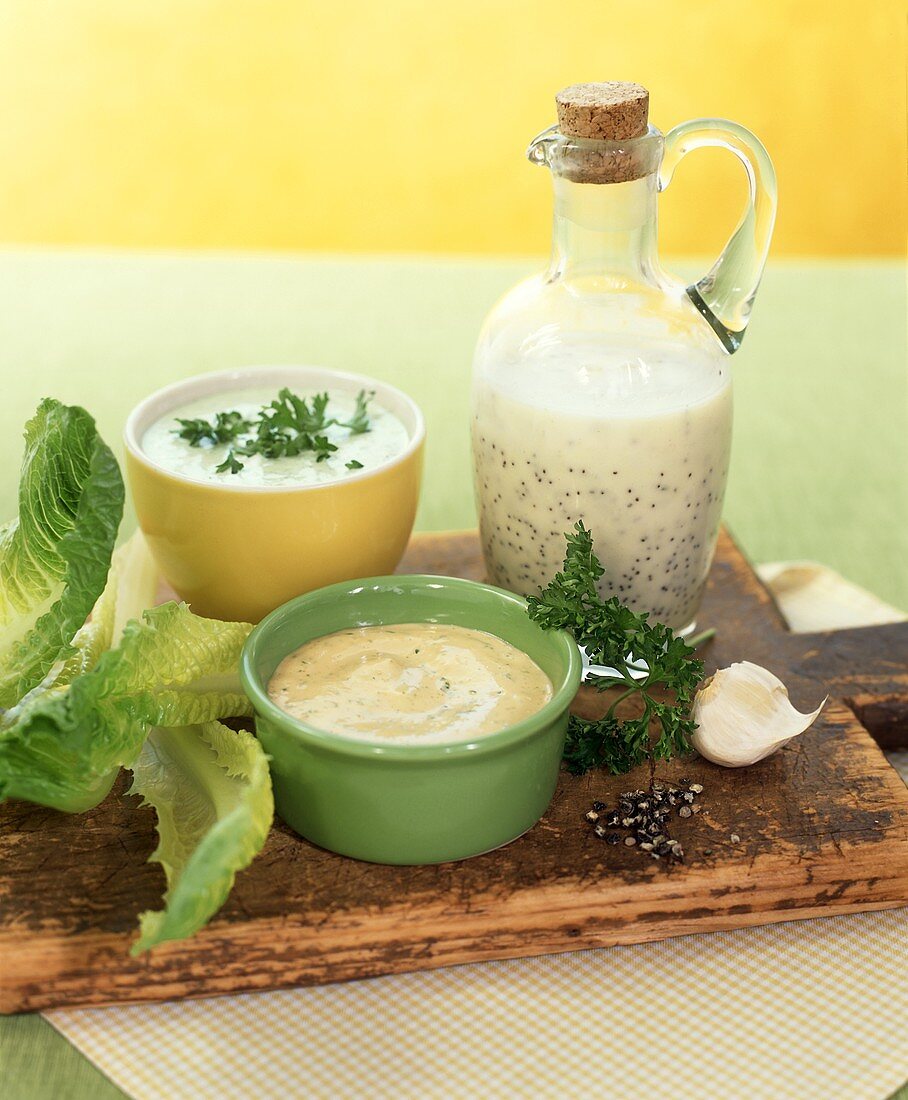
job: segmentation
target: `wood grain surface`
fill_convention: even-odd
[[[536,828],[503,849],[468,861],[416,868],[369,865],[316,849],[277,821],[263,852],[238,879],[228,902],[208,927],[189,941],[165,945],[138,959],[128,957],[139,911],[159,907],[164,885],[160,867],[146,862],[155,845],[154,813],[127,796],[122,780],[101,807],[74,817],[19,802],[0,807],[0,1012],[62,1006],[144,1001],[321,983],[452,964],[642,941],[799,918],[908,905],[908,790],[886,760],[874,736],[890,745],[908,745],[908,624],[800,636],[789,633],[774,603],[730,538],[723,534],[698,625],[719,631],[704,653],[708,669],[746,658],[771,668],[789,685],[795,706],[811,709],[828,691],[832,698],[816,725],[778,754],[746,770],[724,770],[696,757],[657,765],[657,777],[702,782],[704,812],[672,827],[687,852],[682,866],[653,861],[634,849],[606,845],[591,834],[581,817],[594,798],[613,804],[620,792],[649,783],[649,767],[625,777],[563,775],[550,809]],[[481,578],[483,569],[475,532],[416,536],[400,569]],[[575,706],[591,714],[603,701],[583,688]]]

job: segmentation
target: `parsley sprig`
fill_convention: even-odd
[[[353,414],[347,422],[328,415],[329,396],[327,392],[314,395],[310,402],[285,387],[279,391],[277,398],[262,407],[255,419],[249,419],[236,410],[218,412],[211,421],[203,418],[177,419],[179,426],[174,433],[194,447],[211,446],[228,443],[230,447],[224,460],[214,468],[219,472],[239,473],[245,466],[238,456],[260,455],[268,459],[296,456],[305,452],[314,452],[317,463],[325,460],[339,448],[327,438],[326,431],[333,426],[347,428],[352,435],[366,433],[372,428],[367,408],[374,394],[361,391],[357,396]],[[361,463],[353,461],[346,464],[349,469],[363,468]]]
[[[528,597],[530,617],[547,629],[567,629],[587,652],[590,663],[615,669],[614,675],[590,675],[586,681],[601,691],[622,689],[603,717],[593,721],[570,715],[564,758],[569,771],[579,775],[597,766],[618,774],[627,772],[648,758],[667,758],[690,751],[690,736],[696,727],[689,715],[694,693],[703,673],[703,662],[695,657],[693,649],[666,625],[648,622],[648,614],[634,612],[615,597],[602,599],[596,585],[605,572],[593,549],[592,535],[580,521],[566,537],[567,550],[563,568],[537,597]],[[619,703],[635,695],[642,704],[642,712],[638,717],[619,718],[616,713]]]

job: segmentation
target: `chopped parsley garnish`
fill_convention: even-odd
[[[243,468],[243,464],[237,460],[232,446],[228,451],[227,455],[223,461],[215,467],[216,472],[224,472],[237,473]]]
[[[580,521],[566,537],[567,550],[563,568],[537,597],[528,597],[530,617],[546,629],[567,629],[588,655],[590,663],[617,670],[611,675],[590,674],[586,680],[600,691],[623,689],[602,718],[593,721],[570,715],[564,758],[569,771],[580,775],[595,767],[604,767],[616,775],[627,772],[648,758],[667,758],[690,751],[690,736],[696,727],[689,714],[693,696],[703,672],[703,662],[694,656],[694,650],[667,626],[649,622],[647,613],[636,613],[615,598],[602,599],[596,585],[605,572],[594,552],[591,534]],[[615,713],[621,701],[635,696],[643,706],[638,717],[619,718]]]
[[[177,418],[177,422],[180,426],[174,433],[194,447],[231,443],[252,427],[252,422],[235,410],[224,412],[218,412],[212,422],[202,418],[186,419]]]
[[[352,434],[362,434],[370,430],[370,423],[367,411],[369,401],[375,394],[371,392],[361,391],[357,395],[354,413],[350,420],[346,422],[338,422],[340,426],[348,428]]]
[[[337,445],[329,441],[325,433],[332,426],[347,428],[352,435],[368,432],[371,426],[367,407],[375,393],[360,391],[357,396],[354,412],[349,420],[343,421],[328,415],[329,396],[327,392],[314,395],[309,402],[286,388],[282,388],[275,399],[261,408],[254,419],[247,418],[237,410],[218,412],[211,421],[203,418],[176,419],[180,427],[174,433],[194,447],[214,446],[227,443],[232,444],[224,460],[214,468],[219,472],[239,473],[244,467],[238,456],[259,455],[267,459],[290,457],[309,452],[315,453],[316,462],[322,462],[339,449]],[[346,464],[347,469],[361,469],[364,465],[354,459]]]

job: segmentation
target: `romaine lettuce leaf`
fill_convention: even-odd
[[[163,911],[147,911],[140,916],[140,937],[131,950],[134,956],[164,941],[184,938],[198,931],[222,905],[232,887],[236,872],[247,866],[264,845],[273,817],[273,800],[267,758],[258,740],[246,731],[234,731],[216,721],[201,725],[151,730],[133,769],[134,781],[130,793],[139,795],[157,811],[159,844],[151,858],[162,864],[168,884]]]
[[[84,409],[66,406],[46,398],[25,428],[26,443],[20,479],[18,518],[0,528],[0,708],[9,708],[45,678],[56,663],[74,656],[72,639],[84,623],[105,584],[123,508],[124,490],[117,461],[96,432],[94,421]]]
[[[67,659],[57,664],[41,686],[48,688],[68,685],[77,677],[92,669],[103,652],[118,645],[128,621],[140,618],[143,612],[155,605],[158,586],[158,571],[141,531],[137,530],[126,543],[114,552],[106,587],[96,602],[89,619],[76,634],[72,641],[73,654]]]
[[[98,804],[109,790],[118,768],[133,764],[151,726],[182,726],[253,713],[241,686],[238,671],[241,649],[252,626],[206,619],[193,614],[186,605],[173,602],[145,611],[141,619],[126,623],[118,646],[101,654],[92,668],[65,686],[33,691],[0,719],[0,796],[21,798],[70,812],[81,812]]]

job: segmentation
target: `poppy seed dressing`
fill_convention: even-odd
[[[491,582],[526,595],[547,584],[562,565],[565,533],[580,519],[593,531],[597,553],[606,569],[601,592],[680,630],[695,617],[713,555],[729,461],[732,413],[731,382],[727,365],[715,356],[674,348],[631,348],[591,342],[567,347],[560,343],[477,372],[474,391],[473,454],[483,550]]]

